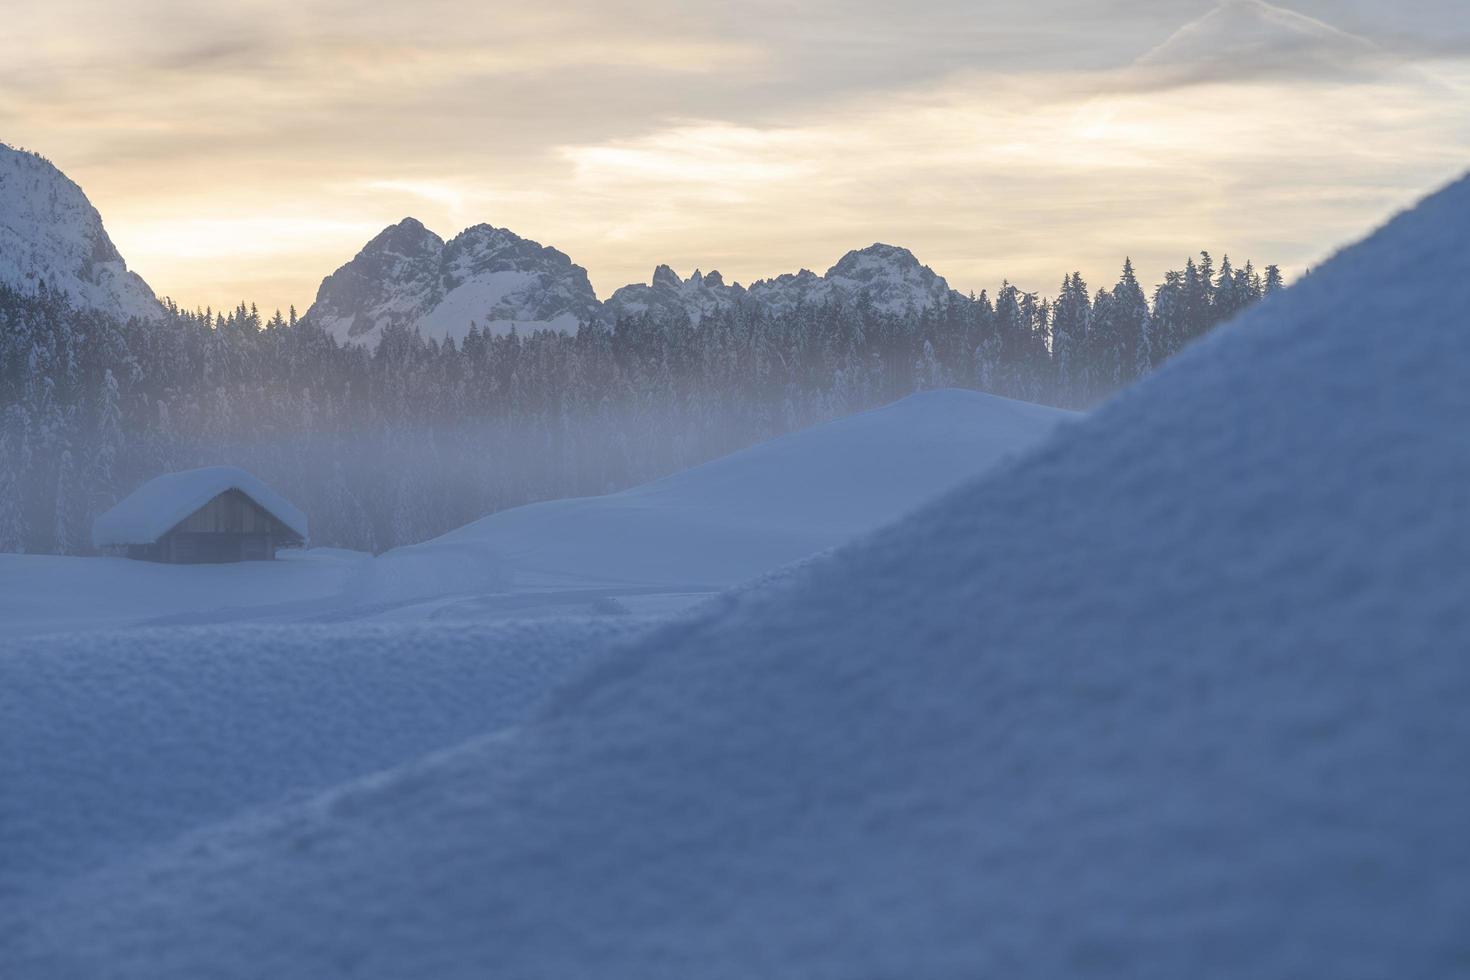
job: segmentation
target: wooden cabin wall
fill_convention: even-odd
[[[298,537],[269,513],[240,491],[230,490],[217,496],[183,521],[170,532],[205,533],[267,534],[281,541]]]
[[[230,490],[218,495],[172,528],[152,544],[128,546],[125,551],[128,557],[145,560],[187,564],[269,560],[274,559],[277,548],[301,545],[303,538],[239,490]]]

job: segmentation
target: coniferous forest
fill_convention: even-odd
[[[312,516],[312,545],[377,551],[426,539],[500,509],[545,499],[603,493],[642,483],[780,434],[932,388],[954,386],[1071,408],[1087,408],[1151,370],[1195,338],[1283,285],[1275,266],[1262,273],[1202,254],[1147,293],[1127,262],[1116,285],[1092,293],[1080,274],[1066,275],[1054,300],[1010,286],[905,315],[883,314],[865,305],[811,307],[776,316],[735,308],[699,323],[649,316],[583,325],[577,332],[487,335],[474,328],[462,344],[438,343],[402,328],[389,328],[376,350],[341,345],[308,321],[240,306],[228,313],[182,310],[169,303],[163,320],[119,322],[72,306],[67,296],[44,288],[27,295],[0,287],[0,552],[86,554],[92,519],[145,480],[164,472],[221,463],[243,466],[278,488]]]

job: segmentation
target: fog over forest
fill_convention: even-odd
[[[117,319],[74,307],[63,293],[0,291],[0,551],[88,554],[91,521],[137,485],[161,473],[215,463],[243,465],[313,514],[312,544],[377,552],[431,538],[491,512],[533,501],[610,492],[661,477],[773,436],[889,402],[916,391],[953,385],[1068,408],[1086,408],[1161,364],[1184,345],[1282,285],[1280,273],[1201,255],[1147,293],[1127,263],[1116,285],[1092,293],[1079,275],[1067,275],[1053,300],[1010,287],[900,314],[878,312],[866,303],[824,305],[778,314],[739,308],[713,313],[694,326],[686,317],[650,314],[585,324],[575,333],[488,334],[474,328],[461,345],[425,339],[405,327],[389,328],[375,349],[339,344],[309,321],[241,306],[227,314],[169,308],[162,322]]]

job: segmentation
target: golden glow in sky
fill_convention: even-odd
[[[158,0],[121,8],[95,1],[26,6],[0,38],[0,139],[44,153],[86,189],[125,258],[157,291],[189,306],[255,301],[265,308],[309,305],[320,281],[385,226],[411,214],[444,237],[483,221],[560,248],[588,270],[601,297],[665,261],[686,274],[698,266],[743,281],[808,267],[821,271],[847,251],[879,240],[907,246],[959,289],[993,288],[1003,278],[1050,293],[1064,272],[1079,268],[1095,286],[1111,280],[1126,253],[1151,280],[1199,247],[1299,269],[1464,168],[1470,157],[1470,26],[1455,34],[1456,4],[1424,0],[1397,11],[1393,35],[1374,35],[1374,4],[1301,3],[1290,9],[1253,0],[1103,3],[1041,0],[1019,14],[1013,4],[814,2],[809,5],[602,3],[384,5],[256,0],[222,12]]]

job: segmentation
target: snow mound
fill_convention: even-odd
[[[914,395],[891,405],[784,436],[643,486],[612,495],[545,502],[500,512],[426,543],[390,551],[362,570],[371,579],[362,591],[377,598],[453,593],[474,588],[626,586],[713,592],[843,543],[893,520],[1013,454],[1034,445],[1072,413],[970,391],[940,390]]]
[[[1470,797],[1462,773],[1470,742],[1470,551],[1469,332],[1456,328],[1470,304],[1470,179],[1454,185],[1203,342],[1018,465],[967,486],[907,520],[808,568],[793,584],[739,595],[604,662],[513,736],[472,745],[270,815],[203,833],[147,861],[82,880],[10,927],[9,975],[33,977],[467,977],[1034,976],[1038,977],[1453,976],[1470,963]]]
[[[99,547],[152,543],[216,496],[232,489],[244,493],[303,539],[309,537],[307,516],[250,473],[236,467],[214,466],[164,475],[151,479],[95,520],[93,528],[93,545]]]
[[[634,630],[615,621],[566,621],[470,627],[323,627],[145,630],[0,645],[0,867],[0,900],[167,840],[200,823],[216,821],[252,806],[328,787],[520,721],[548,689]]]
[[[80,187],[44,158],[0,143],[0,282],[28,294],[35,292],[43,281],[49,290],[68,293],[76,307],[101,311],[123,320],[131,318],[156,319],[164,312],[150,288],[140,277],[130,271],[103,227],[102,219]]]

